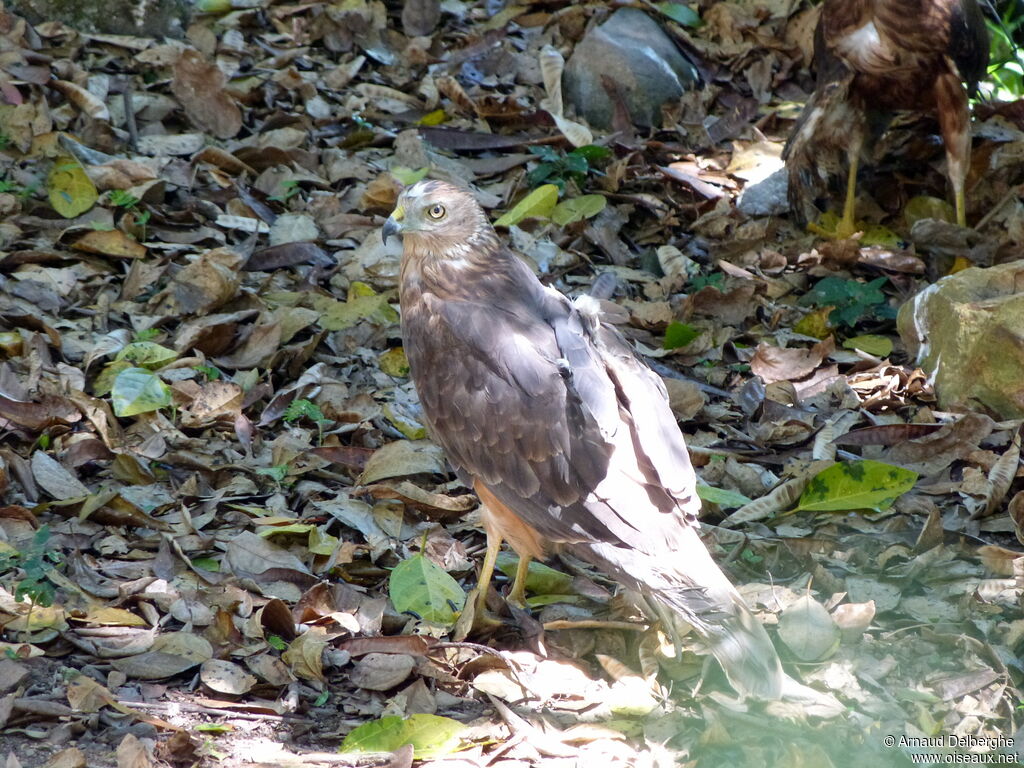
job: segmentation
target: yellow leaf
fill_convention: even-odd
[[[826,306],[809,313],[799,320],[794,326],[794,331],[809,336],[820,339],[824,339],[831,334],[831,327],[828,319],[830,314],[834,307],[830,306]]]
[[[381,371],[391,376],[398,377],[407,377],[410,372],[410,366],[408,360],[402,347],[397,347],[391,349],[379,356],[378,360]]]
[[[144,627],[148,626],[147,622],[139,616],[127,610],[111,607],[101,606],[89,609],[84,617],[72,617],[73,621],[103,626]]]
[[[145,257],[147,252],[145,247],[119,230],[97,230],[86,233],[71,246],[75,249],[91,253],[133,259]]]
[[[559,192],[558,187],[552,184],[545,184],[535,189],[495,222],[495,226],[513,226],[528,218],[549,218],[557,205]]]
[[[48,194],[52,207],[64,218],[73,218],[90,209],[98,198],[97,190],[79,163],[69,156],[58,157],[47,179]]]
[[[417,124],[425,126],[434,126],[439,125],[447,121],[448,117],[443,109],[437,109],[424,115],[417,123]]]

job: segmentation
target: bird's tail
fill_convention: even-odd
[[[763,700],[776,700],[784,695],[787,680],[772,642],[760,621],[754,616],[737,591],[714,561],[693,527],[681,529],[670,553],[661,556],[604,543],[573,545],[572,551],[619,578],[625,584],[668,609],[673,614],[693,627],[705,640],[737,692]]]

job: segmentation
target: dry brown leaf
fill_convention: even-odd
[[[187,49],[181,53],[174,67],[174,75],[171,86],[173,94],[181,103],[189,117],[197,127],[221,139],[233,138],[242,128],[242,115],[238,106],[225,90],[226,77],[216,64],[208,61],[197,50]]]

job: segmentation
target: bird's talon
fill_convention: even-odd
[[[815,223],[808,223],[806,228],[808,232],[827,239],[834,240],[841,240],[852,239],[856,235],[864,231],[864,227],[860,227],[854,222],[846,222],[840,219],[833,228]]]

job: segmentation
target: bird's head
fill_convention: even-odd
[[[416,250],[425,249],[437,256],[464,257],[468,248],[481,246],[488,242],[496,242],[496,235],[485,214],[470,192],[447,182],[426,179],[407,188],[400,194],[395,209],[382,227],[382,239],[386,242],[391,235],[402,234],[407,247],[412,245]]]

